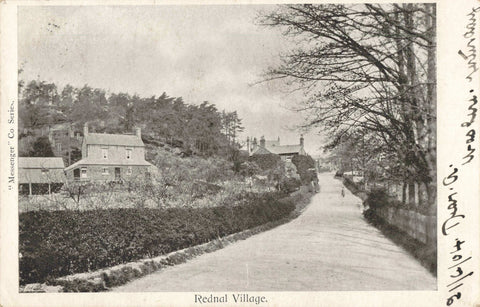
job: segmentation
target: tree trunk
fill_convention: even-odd
[[[425,4],[425,8],[430,15],[426,13],[427,25],[430,29],[430,43],[428,47],[427,60],[427,102],[429,102],[429,107],[427,120],[428,132],[428,138],[426,158],[429,168],[430,173],[429,176],[431,181],[426,186],[429,212],[436,215],[436,179],[437,175],[436,168],[436,104],[437,101],[436,83],[436,8],[435,4]]]
[[[408,185],[408,203],[410,204],[417,205],[415,199],[416,194],[415,189],[415,183],[413,180],[409,180]]]

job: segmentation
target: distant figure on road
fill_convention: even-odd
[[[341,192],[342,197],[345,197],[345,191],[343,186]]]

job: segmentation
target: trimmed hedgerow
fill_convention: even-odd
[[[245,205],[202,208],[172,208],[168,209],[132,208],[123,208],[83,211],[33,211],[20,214],[20,284],[42,282],[52,278],[95,270],[145,258],[157,256],[206,242],[224,236],[287,217],[296,208],[292,201],[279,201],[281,193],[268,193],[261,195],[249,195]]]

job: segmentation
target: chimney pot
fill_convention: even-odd
[[[141,138],[141,128],[140,127],[136,127],[135,132],[135,133],[137,136],[137,137]]]
[[[261,147],[265,147],[265,139],[263,135],[260,140],[260,145]]]
[[[88,127],[88,123],[86,122],[84,125],[84,132],[83,130],[84,138],[87,134],[88,136],[89,131]]]

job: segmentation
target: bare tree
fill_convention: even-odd
[[[307,112],[305,127],[324,127],[334,138],[330,145],[334,147],[355,134],[360,130],[375,134],[386,154],[395,156],[402,165],[402,179],[412,193],[416,182],[423,187],[424,198],[431,208],[435,208],[435,156],[436,150],[435,127],[436,82],[435,75],[435,4],[405,4],[317,5],[307,4],[303,5],[284,5],[258,19],[262,25],[284,28],[284,34],[293,38],[299,46],[289,54],[284,56],[282,64],[267,71],[265,80],[281,79],[294,88],[304,91],[307,98],[298,110]],[[414,202],[415,194],[409,193],[410,202]]]

